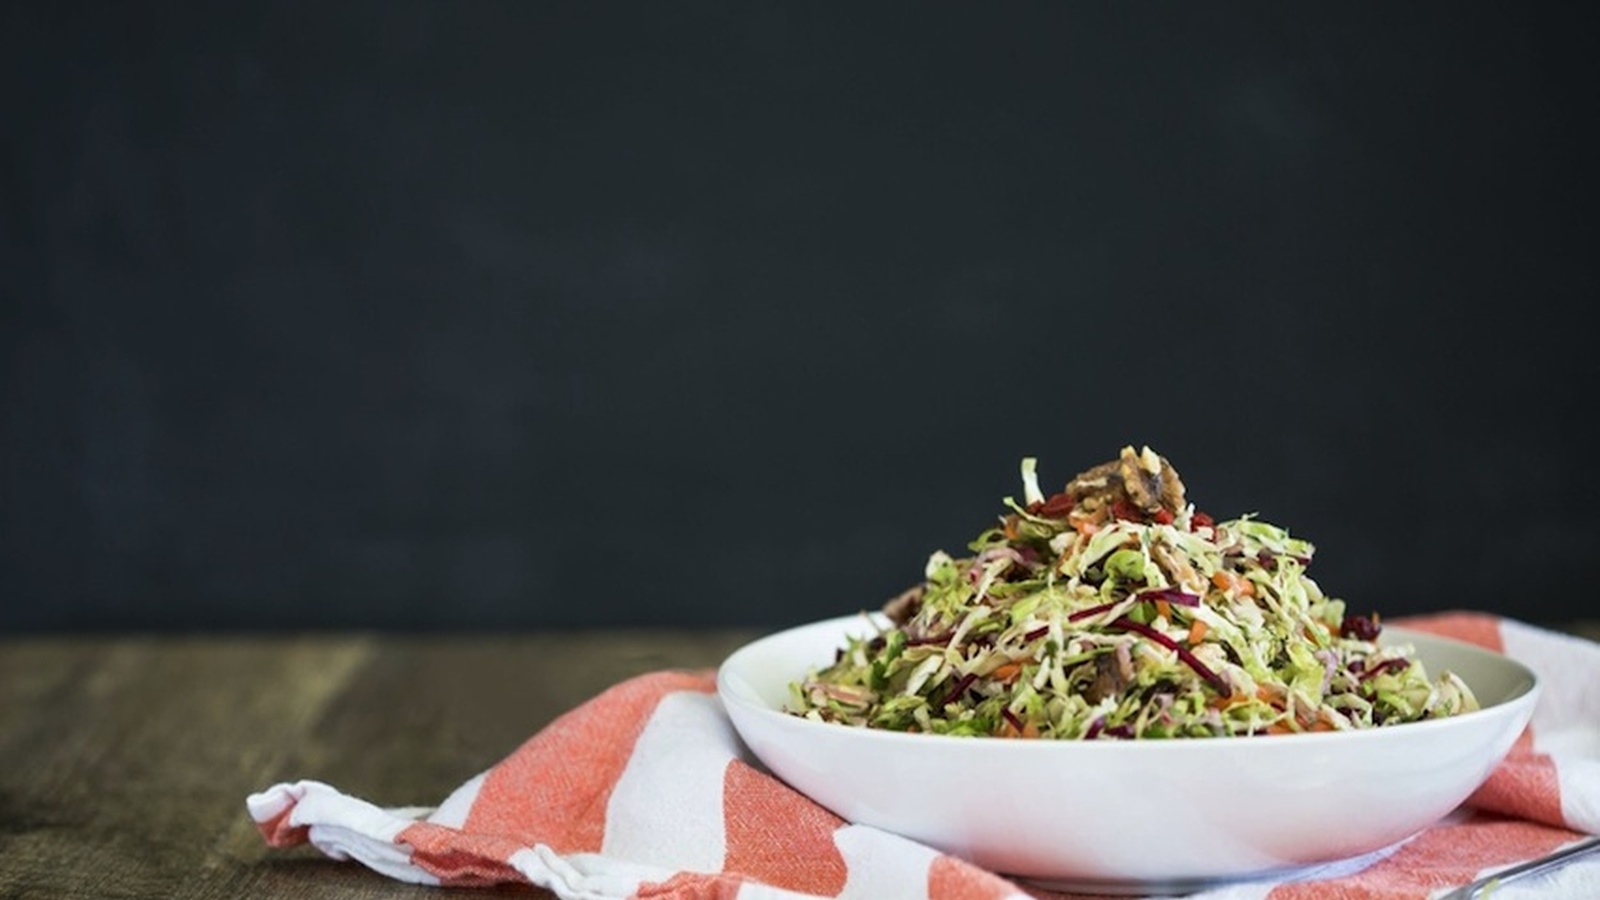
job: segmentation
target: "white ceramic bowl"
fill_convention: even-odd
[[[1059,888],[1114,893],[1188,890],[1218,881],[1265,876],[1363,854],[1411,836],[1451,811],[1485,780],[1525,727],[1540,691],[1535,674],[1509,658],[1457,641],[1387,626],[1384,641],[1412,643],[1431,675],[1450,668],[1474,690],[1483,709],[1456,717],[1353,732],[1153,741],[1048,741],[905,734],[810,721],[784,712],[788,684],[831,660],[847,634],[871,634],[872,626],[863,616],[851,616],[801,626],[757,640],[733,653],[718,669],[718,689],[733,724],[753,754],[775,775],[845,819],[909,837],[997,872]]]

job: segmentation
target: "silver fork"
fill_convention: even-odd
[[[1507,882],[1552,869],[1596,850],[1600,850],[1600,836],[1594,836],[1569,845],[1551,853],[1508,868],[1455,889],[1434,900],[1474,900],[1488,896],[1486,892]]]

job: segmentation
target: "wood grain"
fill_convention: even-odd
[[[356,865],[328,861],[313,850],[269,850],[243,812],[244,796],[278,781],[315,777],[383,805],[434,805],[461,783],[502,757],[558,715],[623,678],[658,668],[711,666],[752,635],[740,632],[426,637],[316,636],[9,640],[0,643],[0,900],[114,900],[121,897],[196,900],[249,897],[342,898],[439,898],[435,889],[401,885]],[[528,896],[532,889],[505,889],[474,894]]]
[[[278,781],[316,778],[383,805],[434,805],[464,781],[491,765],[552,719],[628,676],[663,668],[712,666],[753,634],[716,631],[659,633],[625,632],[490,636],[366,636],[40,638],[0,640],[0,900],[62,900],[292,898],[299,900],[441,897],[436,889],[399,884],[354,864],[329,861],[311,849],[267,849],[243,810],[244,796]],[[539,896],[543,891],[507,888],[472,892],[473,896]],[[1566,630],[1600,640],[1600,621],[1565,626]]]

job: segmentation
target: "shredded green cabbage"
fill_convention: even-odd
[[[874,636],[848,639],[834,663],[791,684],[789,712],[822,721],[905,732],[1063,739],[1209,737],[1359,729],[1447,716],[1478,708],[1471,690],[1450,671],[1431,679],[1409,645],[1379,645],[1377,616],[1346,616],[1345,602],[1326,596],[1306,573],[1314,546],[1250,515],[1216,524],[1181,498],[1183,487],[1172,472],[1165,506],[1135,489],[1137,478],[1156,485],[1164,459],[1124,449],[1125,488],[1114,473],[1102,490],[1091,469],[1047,501],[1037,486],[1034,459],[1022,461],[1025,505],[1006,497],[1007,514],[967,545],[971,555],[958,558],[936,551],[928,560],[922,585]]]

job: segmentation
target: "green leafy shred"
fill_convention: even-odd
[[[932,553],[921,583],[871,636],[847,639],[834,664],[811,671],[791,686],[789,712],[827,722],[904,732],[1065,739],[1189,738],[1360,729],[1454,715],[1479,706],[1469,688],[1451,672],[1431,679],[1409,645],[1378,644],[1378,617],[1350,617],[1344,601],[1326,596],[1307,573],[1314,545],[1251,515],[1216,523],[1182,499],[1182,485],[1161,457],[1127,448],[1119,462],[1087,470],[1052,498],[1042,496],[1033,459],[1022,461],[1025,506],[1007,498],[999,524],[978,534],[963,557]]]

